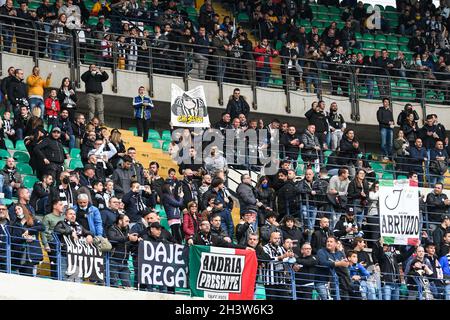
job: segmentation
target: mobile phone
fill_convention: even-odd
[[[144,186],[140,186],[139,189],[140,191],[144,191],[145,189],[145,187]]]

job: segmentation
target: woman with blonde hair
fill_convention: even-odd
[[[112,129],[109,141],[113,144],[117,151],[117,152],[110,160],[110,161],[114,168],[118,168],[117,167],[121,161],[123,156],[126,154],[126,149],[122,140],[120,131],[117,129]]]

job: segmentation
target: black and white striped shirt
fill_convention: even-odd
[[[265,285],[269,285],[286,284],[287,280],[286,270],[285,266],[282,261],[279,260],[278,257],[284,255],[287,251],[281,246],[276,247],[270,243],[269,243],[262,247],[264,251],[271,261],[265,263],[265,267],[262,271],[263,280]]]

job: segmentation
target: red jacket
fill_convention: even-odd
[[[256,63],[256,68],[262,68],[264,67],[265,55],[269,55],[269,63],[268,65],[271,69],[273,58],[273,56],[278,54],[278,52],[277,51],[270,48],[268,53],[266,53],[266,48],[264,48],[259,45],[257,46],[256,46],[254,50]]]
[[[60,109],[60,105],[59,100],[55,98],[54,103],[55,101],[55,106],[56,110],[54,110],[52,109],[52,105],[53,99],[50,97],[49,97],[45,99],[45,115],[51,117],[56,117],[59,115]]]
[[[187,240],[196,234],[199,229],[199,220],[197,219],[197,215],[193,215],[189,213],[185,213],[183,217],[183,231],[185,235],[185,240]]]

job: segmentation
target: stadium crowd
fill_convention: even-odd
[[[330,78],[332,94],[337,94],[339,86],[343,95],[348,95],[348,76],[351,72],[357,76],[356,83],[367,88],[366,97],[372,99],[375,95],[386,96],[388,92],[388,76],[407,79],[419,99],[423,92],[421,83],[425,81],[425,87],[443,94],[446,102],[450,100],[448,86],[440,81],[449,79],[450,52],[449,25],[449,7],[446,1],[441,1],[438,8],[430,1],[399,1],[396,10],[398,22],[393,26],[381,15],[380,27],[370,27],[368,21],[374,17],[362,2],[355,3],[348,1],[319,4],[342,8],[342,14],[334,17],[333,21],[325,21],[323,27],[311,23],[315,18],[308,2],[286,1],[223,1],[236,15],[245,14],[248,18],[237,23],[228,16],[221,21],[210,0],[205,1],[197,14],[190,1],[116,1],[112,3],[99,1],[88,10],[84,1],[69,0],[65,3],[59,0],[52,4],[46,0],[38,7],[29,8],[27,1],[20,2],[20,9],[13,8],[13,0],[7,0],[0,10],[5,19],[2,29],[4,51],[10,51],[14,32],[17,38],[17,51],[26,54],[32,54],[33,48],[26,35],[33,29],[39,30],[39,55],[57,60],[71,60],[71,48],[80,47],[80,60],[87,63],[94,61],[106,67],[114,65],[118,68],[146,72],[150,67],[150,52],[153,72],[181,76],[186,73],[195,78],[268,86],[280,67],[284,87],[289,86],[291,76],[297,88],[318,92],[320,77],[319,70]],[[392,44],[384,35],[389,33],[407,36],[407,43],[402,47],[397,46],[397,37]],[[260,40],[257,46],[253,44],[246,28],[253,28]]]
[[[434,187],[432,191],[419,199],[424,222],[421,242],[415,246],[394,246],[383,243],[379,236],[378,185],[373,159],[362,152],[355,129],[348,127],[335,102],[327,107],[324,101],[316,101],[307,112],[308,127],[300,128],[275,119],[256,119],[238,88],[233,91],[222,118],[211,127],[222,131],[231,130],[238,141],[249,130],[267,130],[267,138],[248,147],[246,168],[259,149],[270,149],[277,136],[281,145],[280,158],[270,159],[280,165],[275,175],[265,175],[263,167],[255,187],[249,174],[243,174],[235,193],[227,188],[229,164],[217,147],[202,162],[180,163],[178,180],[175,168],[169,170],[167,179],[161,178],[157,161],[143,164],[136,161],[136,148],[125,148],[119,129],[108,130],[104,125],[102,83],[108,79],[107,72],[92,64],[82,78],[86,85],[89,116],[77,112],[77,94],[71,78],[64,78],[61,85],[52,83],[52,75],[41,76],[38,66],[29,71],[11,66],[1,84],[2,102],[5,108],[1,121],[0,146],[4,151],[22,144],[31,158],[19,158],[20,151],[7,156],[0,177],[0,186],[6,200],[17,199],[7,206],[0,204],[0,240],[11,234],[13,271],[36,276],[37,267],[44,257],[41,242],[51,262],[51,277],[57,277],[54,235],[84,238],[89,244],[102,237],[112,243],[111,286],[138,286],[136,275],[132,285],[128,260],[130,254],[137,274],[138,244],[141,240],[255,249],[261,268],[261,277],[268,299],[293,297],[286,271],[294,270],[298,298],[311,299],[315,288],[323,301],[337,296],[334,288],[327,283],[337,274],[341,299],[399,299],[400,284],[407,284],[410,299],[450,299],[450,231],[449,200],[443,190],[444,175],[447,171],[450,151],[446,130],[435,114],[427,115],[419,129],[419,116],[410,103],[395,119],[389,99],[385,98],[377,113],[380,130],[381,159],[396,173],[391,178],[406,178],[420,186]],[[16,11],[8,0],[0,9],[0,14],[9,16],[11,23],[2,25],[3,47],[8,52],[15,32],[18,50],[24,55],[32,49],[20,33],[32,28],[40,28],[50,33],[41,40],[40,53],[53,59],[70,59],[73,53],[69,38],[75,31],[80,39],[97,38],[97,55],[109,66],[112,60],[112,46],[118,45],[120,68],[142,71],[148,69],[147,49],[155,47],[155,72],[181,73],[183,64],[177,50],[193,53],[191,76],[224,80],[235,70],[244,71],[244,83],[256,81],[262,86],[268,85],[273,57],[281,55],[284,73],[294,74],[299,88],[302,76],[317,89],[317,68],[336,68],[340,64],[362,68],[379,67],[404,77],[415,70],[434,72],[437,79],[448,69],[448,7],[444,0],[438,10],[427,0],[411,6],[399,0],[402,21],[397,32],[413,35],[408,48],[416,54],[410,67],[400,52],[397,59],[390,60],[387,49],[368,57],[354,51],[360,49],[355,33],[371,33],[362,21],[368,17],[359,5],[345,2],[344,27],[340,31],[334,21],[320,36],[315,26],[308,35],[304,27],[295,27],[294,17],[311,20],[313,16],[308,4],[293,6],[296,1],[269,1],[263,5],[256,1],[229,1],[240,12],[246,12],[261,31],[261,43],[254,48],[246,33],[229,19],[220,23],[209,0],[201,7],[197,24],[171,0],[161,4],[155,0],[147,8],[145,1],[96,2],[90,13],[81,1],[57,1],[51,5],[47,0],[33,13],[24,1]],[[147,141],[153,102],[141,86],[129,107],[134,111],[138,132]],[[193,147],[194,133],[187,129],[171,144],[170,153],[175,159],[186,147],[192,160],[199,156]],[[347,91],[342,80],[344,69],[331,70],[334,95],[341,86],[343,96]],[[123,23],[115,17],[116,10],[133,22],[143,18],[154,30],[153,34],[137,27],[139,22]],[[27,162],[39,180],[31,186],[26,186],[23,162]],[[81,167],[73,169],[66,165],[75,149],[80,151]],[[0,269],[6,270],[5,243],[0,241]],[[93,43],[79,41],[85,58]],[[236,226],[233,222],[232,212],[238,203],[240,220]],[[97,26],[88,25],[90,14],[98,17]],[[81,281],[76,274],[65,274],[65,280]],[[393,31],[386,20],[382,25],[383,32]],[[364,82],[370,89],[371,78],[365,75]],[[278,41],[283,43],[281,50],[272,49]],[[243,59],[239,65],[230,57]],[[383,84],[377,83],[382,95]],[[19,28],[8,28],[15,23]]]
[[[427,115],[424,127],[418,128],[418,114],[409,103],[398,116],[396,124],[401,128],[394,142],[393,135],[394,119],[389,100],[385,98],[377,113],[384,161],[395,165],[397,177],[405,176],[418,185],[426,184],[434,190],[420,200],[424,218],[422,246],[395,247],[381,242],[379,232],[378,193],[379,187],[370,157],[362,153],[355,130],[348,127],[335,101],[327,108],[323,101],[315,102],[305,115],[310,124],[304,129],[273,119],[266,125],[262,119],[253,119],[248,104],[238,88],[234,90],[221,119],[211,127],[225,133],[230,130],[237,140],[249,130],[267,129],[267,138],[247,149],[270,148],[277,135],[281,146],[280,159],[272,159],[280,166],[276,174],[264,175],[264,166],[255,187],[249,174],[243,174],[234,196],[227,186],[229,165],[218,148],[212,148],[209,156],[198,163],[193,141],[195,133],[185,128],[169,150],[174,159],[187,149],[191,162],[181,163],[179,169],[182,178],[177,180],[175,168],[169,170],[167,179],[161,178],[158,163],[142,164],[136,161],[136,148],[125,149],[119,129],[108,130],[95,115],[103,110],[97,106],[94,99],[101,99],[102,80],[108,75],[93,65],[82,78],[94,90],[88,123],[84,114],[76,112],[77,94],[66,77],[59,89],[43,90],[52,86],[50,74],[43,78],[37,66],[25,78],[25,70],[9,68],[10,75],[2,80],[3,103],[5,107],[1,129],[1,144],[4,150],[7,143],[23,144],[32,157],[21,160],[17,155],[7,156],[0,178],[4,199],[18,199],[7,205],[0,205],[0,231],[9,230],[13,247],[12,268],[17,273],[34,275],[43,256],[39,238],[50,259],[52,276],[56,276],[55,242],[53,235],[65,235],[77,239],[83,237],[90,243],[100,236],[109,239],[115,249],[111,256],[111,285],[131,286],[128,259],[130,253],[137,273],[137,243],[142,240],[246,248],[254,248],[260,261],[267,298],[290,298],[289,282],[281,275],[288,267],[296,271],[298,298],[311,299],[314,287],[322,300],[331,297],[327,283],[333,269],[338,275],[341,298],[377,299],[376,291],[385,299],[397,299],[401,281],[406,281],[412,298],[418,298],[429,292],[437,299],[449,299],[448,268],[450,237],[449,200],[443,190],[443,176],[448,166],[448,138],[436,115]],[[134,111],[140,135],[146,135],[154,104],[141,86],[130,106]],[[31,186],[24,186],[25,177],[16,160],[27,161],[39,180]],[[64,163],[77,148],[82,165],[73,170]],[[241,219],[237,225],[233,224],[232,211],[237,202]],[[164,209],[169,230],[164,229],[158,209]],[[374,275],[381,276],[379,287],[374,284]],[[5,269],[5,256],[0,255],[0,265]],[[80,281],[75,275],[65,275],[69,280]],[[274,260],[283,262],[280,267],[267,261]],[[372,257],[364,250],[367,245],[371,248]],[[247,159],[254,156],[250,150]]]

